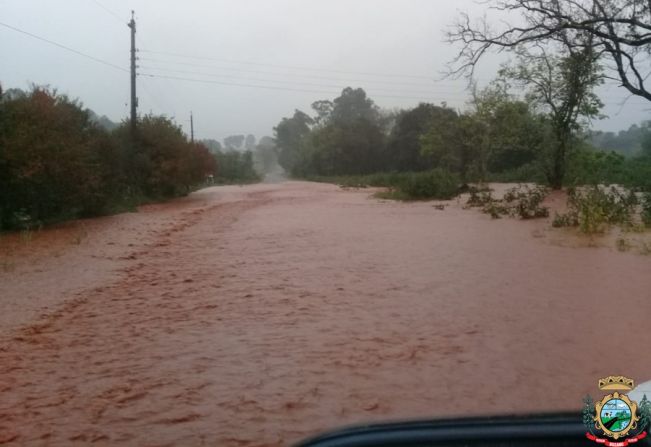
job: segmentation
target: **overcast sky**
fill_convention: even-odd
[[[468,0],[197,0],[0,0],[0,21],[118,66],[106,66],[0,25],[0,81],[4,88],[26,88],[31,84],[48,85],[82,101],[87,107],[118,122],[128,115],[129,77],[127,70],[129,65],[129,30],[126,25],[132,9],[136,11],[139,66],[138,93],[141,113],[166,114],[188,129],[191,109],[194,113],[196,137],[221,139],[232,134],[272,135],[272,127],[296,108],[308,111],[313,100],[335,98],[344,86],[363,87],[381,108],[408,108],[425,101],[463,107],[467,98],[464,81],[439,80],[447,62],[455,55],[455,48],[443,42],[443,33],[462,9],[480,15],[485,7]],[[613,86],[601,89],[609,118],[594,124],[597,129],[619,130],[651,117],[649,103],[634,97],[621,104],[628,96],[623,89]],[[485,85],[494,75],[500,60],[492,57],[479,67],[478,80]]]

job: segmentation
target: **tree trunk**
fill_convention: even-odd
[[[565,174],[566,155],[567,139],[561,136],[553,153],[553,157],[551,174],[548,179],[551,187],[555,190],[560,190],[563,185]]]

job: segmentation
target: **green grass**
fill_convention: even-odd
[[[434,199],[447,200],[454,198],[459,194],[460,182],[458,176],[442,169],[435,169],[430,171],[420,172],[390,173],[379,173],[367,175],[326,177],[320,176],[307,178],[308,180],[327,183],[333,183],[345,188],[385,187],[389,189],[376,194],[378,198],[394,200],[430,200]]]

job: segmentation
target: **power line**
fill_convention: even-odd
[[[56,46],[60,48],[101,64],[120,70],[120,71],[129,72],[129,70],[119,66],[74,49],[45,38],[20,29],[4,23],[0,22],[0,26],[2,26],[17,32],[47,43]]]
[[[213,84],[228,86],[246,87],[273,90],[289,91],[305,93],[313,93],[331,95],[337,95],[341,92],[335,91],[297,89],[286,87],[253,84],[235,83],[204,79],[196,79],[177,76],[172,76],[160,75],[149,73],[142,73],[139,75],[154,78],[186,81],[189,82]],[[378,97],[408,99],[424,100],[424,97],[407,96],[397,95],[384,95],[372,95]]]
[[[363,83],[366,81],[360,80],[339,80],[342,84],[324,84],[312,83],[304,81],[296,81],[280,80],[264,78],[247,77],[243,80],[250,81],[257,81],[261,82],[291,85],[301,85],[310,87],[331,88],[335,88],[340,90],[354,83]],[[241,78],[237,76],[211,73],[194,72],[192,71],[167,69],[149,66],[140,66],[145,70],[155,70],[160,71],[194,75],[199,76],[207,76],[212,78],[231,79],[239,80]],[[463,94],[463,92],[455,91],[444,91],[404,90],[405,93],[422,94],[439,94],[443,93],[450,94]],[[378,88],[375,91],[386,91],[395,92],[400,89]]]
[[[128,22],[124,20],[119,16],[119,15],[106,7],[98,1],[97,0],[93,0],[94,3],[122,24],[126,24]]]
[[[138,59],[145,62],[150,62],[166,64],[173,64],[199,68],[206,68],[216,70],[239,73],[249,74],[260,74],[268,76],[276,76],[285,79],[289,77],[295,78],[316,79],[338,82],[371,84],[388,85],[410,87],[432,87],[441,83],[424,83],[402,82],[388,81],[380,80],[340,78],[339,77],[285,73],[246,69],[209,65],[188,63],[148,58],[144,57]],[[146,68],[181,73],[195,73],[170,68],[149,66]],[[205,73],[207,75],[224,76],[222,75]],[[459,83],[450,83],[456,87]]]
[[[397,78],[401,78],[424,79],[434,81],[433,77],[429,76],[421,75],[391,73],[359,72],[307,67],[290,66],[274,64],[269,64],[221,59],[207,57],[191,56],[178,53],[154,51],[153,50],[141,49],[140,51],[144,53],[148,53],[165,55],[200,60],[207,60],[221,62],[269,67],[297,70],[323,72],[369,76]]]

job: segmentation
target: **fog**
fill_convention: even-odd
[[[462,107],[467,100],[466,81],[441,78],[447,64],[455,55],[456,48],[444,42],[444,29],[454,22],[460,9],[480,16],[485,6],[466,0],[451,2],[424,0],[332,0],[326,1],[282,0],[210,1],[82,0],[0,0],[3,23],[55,42],[127,70],[129,62],[129,30],[126,25],[132,9],[136,12],[139,59],[138,93],[141,113],[167,114],[189,131],[190,111],[194,113],[196,137],[221,139],[232,134],[272,135],[273,126],[297,108],[307,111],[314,100],[337,97],[344,86],[363,87],[381,108],[408,108],[424,101]],[[0,27],[0,81],[4,88],[28,88],[31,83],[50,86],[79,99],[96,112],[118,122],[128,115],[129,73],[92,60],[5,27]],[[608,118],[594,123],[595,129],[620,130],[649,117],[649,103],[639,98],[629,98],[627,92],[613,83],[600,89]],[[477,71],[478,82],[485,85],[493,76],[502,58],[492,56],[484,60]]]

